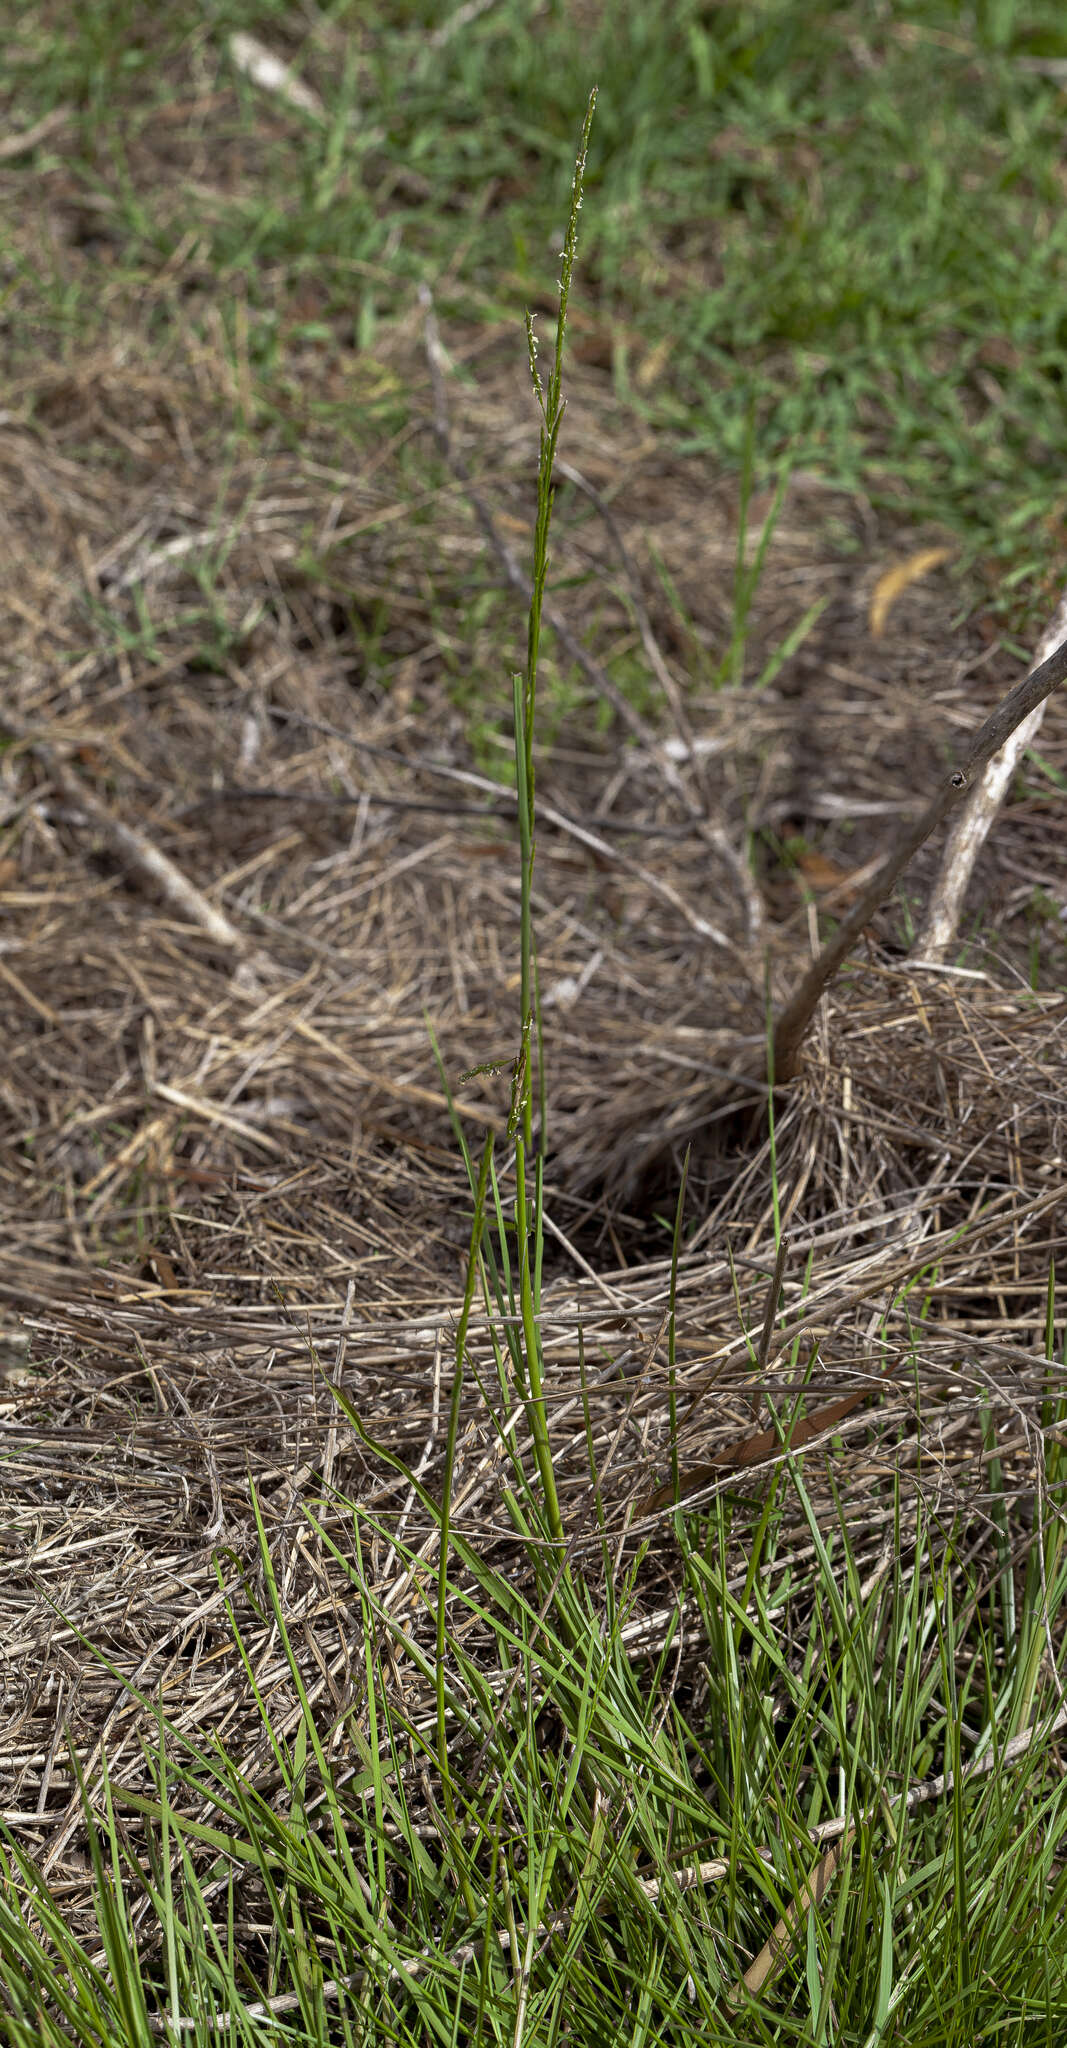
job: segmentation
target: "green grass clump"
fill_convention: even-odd
[[[635,1574],[606,1572],[607,1602],[600,1612],[567,1569],[531,1604],[507,1572],[444,1522],[432,1562],[397,1543],[395,1564],[418,1590],[419,1613],[404,1624],[369,1583],[367,1545],[396,1540],[352,1501],[350,1549],[317,1531],[349,1578],[365,1656],[365,1695],[331,1761],[290,1636],[261,1517],[260,1562],[270,1610],[301,1710],[282,1736],[256,1690],[277,1789],[269,1798],[218,1744],[198,1744],[160,1723],[150,1797],[106,1787],[91,1837],[96,1932],[87,1942],[67,1927],[59,1902],[8,1832],[0,1866],[1,2036],[15,2048],[112,2047],[158,2039],[324,2042],[724,2043],[1055,2044],[1067,2021],[1064,1842],[1067,1794],[1039,1721],[1020,1753],[1019,1706],[1031,1698],[1029,1644],[1062,1621],[1066,1576],[1057,1561],[1042,1595],[1036,1556],[1011,1630],[997,1591],[966,1566],[967,1532],[893,1503],[873,1573],[845,1519],[829,1530],[794,1462],[778,1473],[762,1506],[720,1503],[709,1520],[677,1517],[673,1540],[687,1603],[643,1656],[626,1639]],[[541,1492],[514,1464],[516,1540],[536,1548],[550,1537]],[[785,1531],[799,1506],[816,1562],[799,1580]],[[406,1714],[390,1673],[399,1664],[439,1709]],[[675,1689],[682,1650],[700,1685]],[[146,1824],[146,1848],[131,1846],[130,1822]]]
[[[337,0],[311,23],[289,4],[178,0],[164,11],[118,1],[22,11],[12,61],[25,118],[67,105],[75,144],[43,141],[33,175],[74,177],[100,246],[81,275],[37,237],[8,270],[11,348],[46,334],[90,335],[118,285],[146,286],[191,234],[200,271],[248,307],[248,364],[258,423],[295,424],[303,403],[293,350],[356,347],[371,356],[382,320],[408,308],[415,285],[429,279],[443,315],[498,318],[520,289],[541,292],[546,259],[558,249],[584,78],[597,77],[601,96],[584,263],[588,298],[610,348],[616,390],[684,446],[740,466],[751,406],[762,464],[773,470],[784,458],[912,517],[941,522],[994,568],[1003,594],[1027,588],[1052,568],[1063,545],[1067,348],[1062,283],[1067,241],[1061,150],[1067,27],[1059,0],[961,6],[942,0],[812,9],[807,0],[671,7],[501,0],[455,27],[447,5],[373,6]],[[229,38],[248,30],[288,59],[321,100],[321,115],[288,111],[232,67]],[[175,156],[174,105],[215,95],[234,95],[206,157]],[[320,295],[315,310],[289,317],[308,277]],[[341,404],[342,426],[359,437],[356,411]]]

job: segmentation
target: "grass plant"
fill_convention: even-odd
[[[349,1393],[333,1394],[370,1451],[400,1469],[437,1533],[417,1550],[354,1499],[339,1501],[350,1532],[345,1547],[308,1505],[307,1531],[347,1577],[365,1659],[358,1706],[344,1708],[344,1767],[311,1699],[255,1488],[257,1561],[244,1589],[272,1626],[294,1707],[284,1731],[246,1655],[273,1790],[220,1740],[189,1737],[153,1701],[152,1796],[123,1792],[104,1769],[102,1799],[86,1798],[94,1925],[73,1931],[55,1889],[6,1828],[0,1864],[0,2034],[12,2048],[117,2048],[158,2041],[340,2043],[710,2044],[1055,2044],[1067,2028],[1067,1794],[1048,1739],[1062,1725],[1064,1400],[1054,1381],[1055,1286],[1050,1272],[1044,1348],[1050,1363],[1046,1464],[1022,1571],[993,1436],[989,1440],[989,1504],[996,1569],[990,1577],[965,1521],[894,1494],[872,1552],[865,1518],[833,1492],[817,1501],[803,1459],[789,1451],[755,1495],[722,1491],[704,1514],[672,1513],[679,1602],[656,1648],[642,1652],[629,1626],[638,1559],[621,1568],[598,1525],[600,1477],[590,1429],[589,1513],[569,1527],[561,1509],[545,1421],[540,1328],[544,1131],[532,885],[536,845],[533,738],[565,333],[593,99],[582,133],[563,251],[555,360],[545,385],[529,352],[543,424],[527,660],[513,697],[521,860],[520,1019],[504,1179],[488,1140],[471,1178],[473,1211],[440,1495],[371,1438]],[[452,1523],[452,1495],[469,1316],[479,1294],[492,1320],[497,1379],[483,1388],[518,1554],[534,1572],[515,1575]],[[369,1547],[388,1553],[411,1598],[404,1612],[373,1588]],[[436,1702],[428,1717],[407,1712],[386,1670],[409,1664]],[[668,1318],[671,1379],[684,1190],[675,1221]],[[219,1584],[240,1646],[230,1560],[219,1558]],[[785,1445],[789,1419],[770,1411]]]
[[[304,1499],[300,1540],[342,1578],[363,1665],[332,1717],[313,1690],[259,1486],[252,1486],[251,1554],[218,1552],[218,1586],[258,1727],[251,1750],[188,1728],[95,1647],[121,1692],[143,1708],[149,1793],[124,1789],[105,1752],[99,1795],[71,1746],[89,1842],[91,1911],[72,1925],[59,1881],[0,1827],[0,2039],[13,2048],[147,2048],[150,2043],[670,2048],[1055,2046],[1067,2036],[1067,1794],[1054,1739],[1065,1727],[1067,1417],[1053,1269],[1039,1343],[1049,1368],[1027,1524],[1009,1480],[992,1410],[985,1415],[985,1521],[857,1456],[847,1497],[829,1450],[791,1451],[789,1399],[769,1403],[783,1455],[753,1483],[722,1484],[697,1513],[675,1504],[649,1540],[670,1549],[675,1598],[658,1634],[635,1613],[643,1554],[610,1538],[583,1354],[588,1481],[580,1511],[558,1486],[546,1413],[542,1304],[548,1111],[535,924],[537,684],[582,182],[597,194],[589,273],[620,334],[614,373],[626,389],[670,336],[662,374],[642,386],[648,417],[735,450],[750,503],[755,420],[761,447],[910,501],[1028,577],[1045,567],[1036,522],[1060,517],[1057,465],[1018,457],[1039,436],[1060,447],[1058,318],[1047,294],[1061,244],[1049,147],[1057,91],[1039,70],[1024,106],[1017,62],[1062,34],[1053,8],[843,10],[866,54],[846,76],[825,67],[841,28],[788,0],[708,12],[686,0],[665,36],[657,13],[635,4],[616,36],[597,10],[606,115],[601,159],[586,169],[594,95],[571,171],[576,10],[504,3],[428,53],[421,9],[322,16],[361,31],[316,123],[265,150],[261,196],[215,194],[202,227],[211,274],[244,291],[255,328],[257,267],[327,279],[325,338],[355,276],[365,288],[355,321],[364,354],[398,279],[436,262],[463,308],[495,306],[509,262],[528,277],[550,213],[538,201],[487,200],[526,152],[570,172],[551,373],[543,380],[528,320],[529,363],[542,423],[526,659],[511,692],[519,851],[517,1027],[505,1161],[472,1152],[456,1115],[470,1186],[465,1286],[456,1322],[444,1453],[429,1479],[378,1438],[345,1385],[328,1392],[370,1458],[396,1471],[431,1530],[425,1540],[326,1483]],[[44,11],[27,25],[41,110],[70,98],[128,271],[173,255],[182,209],[107,148],[108,83],[118,63],[145,80],[145,127],[167,88],[144,58],[137,8],[78,7],[58,48]],[[487,1315],[491,1364],[479,1386],[486,1449],[510,1523],[510,1545],[476,1540],[455,1499],[474,1309]],[[965,378],[982,367],[993,192],[1006,239],[994,269],[1006,347],[1025,360],[1010,405],[969,414]],[[239,431],[287,410],[266,319],[259,336],[233,328],[234,375],[254,392]],[[210,3],[168,23],[179,50],[238,28],[293,30],[290,9]],[[665,1283],[673,1494],[679,1496],[675,1341],[686,1188],[683,1174]],[[751,600],[777,500],[753,571],[738,552],[733,630],[718,681],[742,687]],[[933,48],[943,68],[914,104],[930,149],[901,129],[899,67],[919,66]],[[900,1379],[916,1376],[935,1296],[917,1288]],[[704,222],[708,181],[735,218],[712,267]],[[458,204],[463,231],[417,193],[428,163]],[[864,222],[874,188],[892,193],[894,234],[880,243]],[[205,609],[187,622],[212,647],[223,632],[205,559]],[[250,1612],[271,1635],[272,1687],[244,1640]],[[777,1250],[783,1230],[772,1111],[769,1179]],[[749,426],[738,443],[738,364],[745,360]],[[834,155],[850,172],[832,191],[819,178]],[[674,295],[668,323],[651,287],[668,275]]]

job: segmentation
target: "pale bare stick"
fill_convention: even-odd
[[[800,1048],[820,999],[862,931],[887,898],[902,872],[935,829],[959,807],[982,771],[1028,717],[1061,685],[1067,675],[1067,640],[1049,658],[1020,680],[975,734],[963,762],[944,779],[917,819],[906,827],[823,951],[817,957],[776,1021],[774,1036],[774,1082],[786,1081],[795,1074]]]
[[[820,1859],[802,1886],[799,1900],[792,1903],[732,1994],[732,2003],[740,2004],[746,1992],[751,1996],[763,1988],[792,1948],[802,1913],[819,1905],[838,1865],[856,1833],[858,1821],[845,1817],[819,1825],[812,1833],[818,1842],[831,1841],[833,1845]],[[1033,1724],[1003,1744],[998,1751],[991,1750],[963,1767],[958,1775],[949,1770],[937,1777],[913,1784],[904,1794],[892,1800],[882,1795],[882,1807],[891,1820],[921,1804],[943,1798],[962,1785],[1013,1765],[1025,1756],[1039,1735],[1049,1741],[1067,1725],[1067,1709],[1061,1709],[1050,1722]],[[877,1815],[877,1806],[864,1817],[864,1825],[870,1825]]]
[[[798,1899],[792,1902],[776,1924],[769,1938],[730,1995],[730,2004],[736,2006],[742,2003],[746,1995],[755,1996],[776,1972],[791,1950],[801,1921],[808,1911],[819,1908],[838,1866],[851,1842],[855,1829],[851,1830],[824,1853],[807,1877]]]
[[[734,2007],[763,1986],[788,1951],[800,1911],[818,1905],[858,1826],[854,1817],[825,1822],[811,1831],[815,1841],[834,1841],[835,1848],[821,1858],[802,1886],[801,1897],[778,1923],[768,1943],[729,1996]],[[719,1858],[673,1869],[668,1878],[637,1876],[636,1883],[653,1904],[676,1889],[687,1891],[718,1883],[731,1874],[730,1860]],[[960,1772],[960,1783],[1015,1763],[1027,1752],[1038,1734],[1049,1740],[1067,1724],[1067,1709],[1045,1726],[1033,1725],[1003,1745],[999,1755],[991,1752]],[[951,1773],[916,1784],[899,1800],[882,1799],[881,1806],[892,1815],[952,1792],[956,1781]],[[424,1952],[392,1968],[385,1982],[412,1982],[440,1964],[439,1954]],[[297,2008],[300,1993],[287,1992],[242,2009],[245,2020],[279,2015]],[[370,1971],[360,1970],[318,1985],[320,1998],[334,2002],[349,1990],[363,1987],[370,1979]],[[152,2016],[147,2023],[152,2033],[196,2031],[196,2018]],[[447,1952],[452,1966],[475,1963],[484,1953],[482,1942],[464,1944]],[[539,1923],[538,1939],[571,1926],[573,1914],[565,1908]],[[200,2018],[213,2031],[230,2031],[234,2016],[225,2009]],[[774,1861],[771,1847],[760,1847],[754,1853],[772,1869]],[[502,1951],[509,1945],[509,1930],[501,1927],[495,1934]],[[863,1822],[869,1826],[877,1814],[875,1807]]]
[[[72,108],[67,105],[60,105],[46,114],[34,124],[22,131],[13,130],[0,138],[0,162],[10,162],[21,155],[29,153],[68,124],[72,117]]]
[[[250,952],[249,942],[160,849],[141,832],[121,821],[95,793],[64,764],[53,745],[37,739],[7,712],[3,712],[2,727],[16,737],[24,750],[37,756],[49,777],[75,811],[84,814],[101,832],[121,862],[158,890],[174,910],[207,933],[213,942],[244,963]]]
[[[428,48],[440,50],[458,32],[479,18],[497,4],[497,0],[464,0],[464,4],[460,5],[428,39]]]
[[[230,36],[229,55],[235,68],[262,89],[276,94],[289,105],[300,112],[323,118],[325,110],[320,97],[297,76],[290,65],[276,55],[254,36],[239,31]]]
[[[931,895],[922,927],[910,957],[917,962],[940,963],[955,943],[966,892],[977,858],[1009,789],[1017,764],[1040,728],[1047,700],[1043,700],[1017,727],[996,757],[989,761],[971,797],[954,822],[947,840],[941,871]],[[1067,587],[1038,645],[1033,668],[1045,663],[1067,639]]]

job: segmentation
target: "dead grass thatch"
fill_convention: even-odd
[[[505,674],[520,643],[519,602],[498,591],[470,503],[432,451],[430,390],[414,315],[368,371],[368,406],[402,392],[411,422],[345,452],[321,428],[294,452],[279,434],[220,459],[230,368],[198,347],[162,366],[135,339],[42,374],[2,430],[8,743],[2,759],[0,1301],[13,1340],[4,1369],[4,1810],[73,1909],[85,1889],[79,1804],[60,1732],[68,1727],[92,1785],[105,1745],[112,1775],[138,1781],[141,1699],[160,1694],[177,1729],[211,1729],[268,1781],[214,1566],[221,1555],[262,1691],[284,1729],[290,1676],[272,1631],[255,1619],[257,1487],[299,1656],[339,1755],[360,1680],[347,1581],[302,1512],[309,1504],[343,1548],[345,1494],[424,1549],[434,1539],[410,1486],[362,1446],[329,1393],[343,1383],[372,1434],[434,1486],[469,1226],[469,1195],[426,1025],[431,1020],[449,1075],[515,1052],[517,867],[511,798],[470,755],[463,677]],[[862,958],[822,1004],[804,1070],[778,1108],[773,1154],[786,1250],[781,1314],[762,1344],[775,1240],[766,1092],[739,1082],[766,1030],[764,969],[779,1000],[807,961],[821,902],[832,915],[961,731],[995,700],[1011,665],[971,626],[948,633],[943,584],[911,591],[876,648],[865,634],[869,596],[896,543],[866,509],[799,477],[790,490],[753,621],[753,673],[817,593],[829,604],[803,651],[766,691],[686,692],[686,731],[626,740],[582,698],[541,762],[537,913],[550,1097],[549,1274],[543,1316],[550,1422],[568,1525],[592,1575],[602,1569],[578,1373],[582,1334],[607,1531],[618,1550],[651,1536],[630,1636],[636,1652],[660,1643],[674,1592],[667,1516],[649,1505],[669,1468],[664,1337],[670,1218],[684,1144],[695,1140],[677,1320],[679,1461],[695,1489],[760,1484],[770,1458],[767,1397],[787,1406],[803,1376],[814,1418],[846,1399],[827,1458],[873,1565],[890,1535],[891,1485],[982,1510],[984,1408],[1015,1492],[1041,1493],[1044,1288],[1063,1235],[1067,1007],[1045,968],[1063,933],[1029,920],[1035,892],[1058,904],[1064,877],[1046,781],[1027,783],[980,864],[970,908],[991,933],[968,975],[914,967],[897,910],[875,920]],[[600,663],[644,659],[634,594],[675,683],[721,651],[731,609],[734,501],[721,478],[648,442],[587,367],[572,380],[567,459],[611,506],[615,533],[587,494],[560,490],[555,562],[561,609]],[[521,389],[521,338],[484,332],[447,338],[477,382],[451,426],[502,530],[521,548],[530,515],[536,425]],[[474,1319],[454,1520],[490,1544],[513,1545],[501,1504],[486,1325]],[[506,1123],[506,1077],[478,1076],[456,1098],[471,1141]],[[393,1611],[414,1600],[387,1544],[371,1542],[368,1564]],[[1041,747],[1053,767],[1067,764],[1065,711],[1053,703]],[[546,670],[546,709],[578,693],[566,663]],[[420,1711],[416,1677],[396,1670],[409,1712]],[[1018,972],[1033,952],[1044,994]]]

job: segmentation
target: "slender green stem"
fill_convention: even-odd
[[[536,973],[532,903],[536,834],[534,738],[542,617],[549,562],[548,546],[553,502],[553,468],[565,406],[562,381],[567,311],[576,255],[578,224],[587,152],[597,96],[596,88],[590,93],[576,158],[559,281],[559,309],[552,371],[546,389],[537,366],[537,344],[532,314],[527,313],[526,326],[531,377],[541,417],[536,516],[525,670],[513,676],[513,715],[520,853],[520,1051],[515,1065],[509,1131],[516,1145],[516,1217],[520,1304],[530,1422],[549,1531],[561,1565],[564,1537],[547,1427],[537,1312],[539,1306],[543,1240],[543,1158],[546,1139],[543,1046]],[[530,1035],[537,1026],[540,1119],[539,1152],[534,1154],[533,1090],[530,1074]],[[531,1215],[527,1184],[527,1164],[534,1160],[535,1192]]]
[[[549,562],[548,544],[554,494],[553,469],[565,404],[561,391],[567,311],[577,249],[577,231],[588,146],[597,97],[596,88],[590,93],[575,163],[567,228],[561,258],[557,328],[553,366],[546,390],[537,367],[537,344],[532,315],[527,311],[526,324],[531,376],[541,416],[537,513],[534,537],[532,586],[528,618],[525,672],[514,677],[515,744],[521,859],[521,1015],[524,1020],[534,1009],[532,885],[535,850],[535,773],[534,750],[537,684],[543,607]],[[523,1133],[528,1154],[533,1152],[533,1104],[531,1091],[525,1104]]]
[[[484,1143],[475,1197],[463,1304],[456,1335],[455,1360],[443,1478],[436,1626],[436,1668],[437,1752],[441,1786],[449,1823],[455,1833],[456,1817],[449,1766],[446,1709],[445,1664],[451,1504],[460,1414],[466,1341],[479,1269],[479,1253],[483,1235],[486,1200],[493,1152],[493,1132],[488,1132]],[[457,1856],[463,1898],[473,1921],[477,1916],[477,1909],[466,1868]]]

